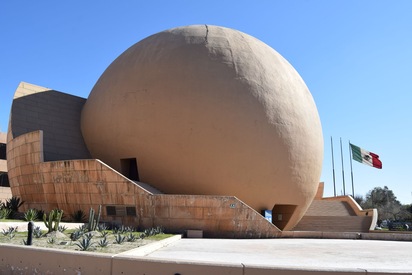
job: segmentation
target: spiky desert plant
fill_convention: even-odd
[[[10,240],[14,238],[15,236],[16,231],[17,233],[17,228],[19,227],[10,227],[7,229],[3,229],[2,232],[3,230],[2,234],[10,239]]]
[[[24,219],[27,221],[35,221],[38,217],[38,213],[36,209],[31,209],[27,210],[24,214]]]
[[[126,241],[129,242],[135,242],[137,238],[136,235],[131,232],[130,233],[126,235]]]
[[[59,224],[58,228],[58,231],[62,233],[68,229],[65,225],[61,226]]]
[[[39,226],[35,227],[33,229],[33,236],[36,238],[40,238],[42,236],[42,232]]]
[[[120,244],[121,244],[125,241],[126,237],[122,235],[120,233],[116,235],[115,238],[115,243]]]
[[[0,219],[5,219],[9,218],[10,215],[12,211],[9,209],[4,207],[0,209]]]
[[[80,209],[78,210],[71,215],[72,221],[82,223],[80,222],[85,222],[86,220],[86,215],[84,211]]]
[[[109,243],[106,237],[105,237],[99,241],[98,244],[99,246],[103,248],[103,247],[107,247],[109,244]]]
[[[91,237],[90,239],[86,237],[83,237],[82,240],[75,244],[80,248],[81,251],[86,251],[92,248],[94,243],[93,244]]]
[[[25,201],[21,201],[21,199],[15,196],[14,196],[11,198],[6,200],[5,204],[4,204],[6,208],[7,208],[13,211],[14,212],[18,212],[18,210],[20,207],[24,202]]]
[[[101,215],[101,205],[99,205],[97,216],[95,218],[95,212],[93,208],[90,208],[89,215],[88,227],[88,231],[95,231],[99,224]]]
[[[45,224],[48,229],[48,233],[52,232],[53,231],[58,231],[59,225],[60,222],[63,215],[63,210],[55,209],[50,212],[48,218],[45,213],[43,216],[43,220]]]
[[[75,231],[70,234],[70,238],[72,241],[76,241],[82,237],[84,233],[85,232],[77,230]]]

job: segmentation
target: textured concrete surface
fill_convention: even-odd
[[[235,196],[255,210],[274,209],[274,224],[281,229],[290,230],[301,218],[316,194],[322,166],[323,152],[323,141],[321,125],[315,103],[305,83],[293,67],[276,51],[257,39],[239,31],[218,26],[204,25],[194,25],[170,29],[145,38],[128,49],[112,62],[96,83],[82,110],[81,121],[82,134],[92,157],[101,160],[117,171],[123,171],[128,160],[136,159],[139,180],[150,184],[164,193],[173,194]]]
[[[180,261],[209,262],[231,264],[237,264],[280,267],[288,269],[300,268],[298,269],[319,270],[330,269],[338,271],[359,270],[364,270],[368,272],[389,272],[412,273],[412,242],[357,240],[317,239],[283,239],[249,240],[197,239],[181,239],[146,256],[152,259],[166,259]]]

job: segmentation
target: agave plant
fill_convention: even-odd
[[[99,231],[100,235],[100,237],[105,237],[110,233],[107,231]]]
[[[75,244],[80,248],[81,251],[85,251],[90,250],[93,246],[94,244],[91,239],[92,238],[84,237],[83,236],[82,240]]]
[[[3,230],[2,234],[5,236],[9,236],[13,234],[13,235],[17,232],[17,228],[19,227],[10,227],[7,229],[3,229],[2,232]]]
[[[119,233],[115,236],[115,243],[120,244],[122,244],[126,239],[127,238]]]
[[[109,243],[106,237],[105,237],[99,241],[98,244],[99,246],[103,248],[103,247],[107,247],[109,244]]]
[[[19,197],[13,196],[12,198],[8,199],[4,205],[5,207],[9,209],[13,212],[18,212],[18,210],[20,207],[24,202],[25,201],[21,201]]]
[[[91,240],[93,238],[93,234],[90,232],[85,234],[84,233],[84,237],[86,237],[86,238]]]
[[[50,237],[52,238],[48,238],[47,241],[48,244],[54,244],[56,240],[54,239],[56,238]]]
[[[135,242],[137,239],[136,235],[131,232],[127,235],[126,236],[126,241],[129,242]]]
[[[15,236],[16,231],[17,233],[17,227],[9,227],[6,231],[4,228],[2,234],[10,239],[10,240],[14,238]]]
[[[43,235],[41,230],[39,226],[35,227],[33,229],[33,235],[35,238],[39,238]]]
[[[72,241],[76,241],[82,237],[84,233],[83,231],[77,230],[75,231],[70,234],[70,238]]]
[[[77,223],[85,222],[86,218],[86,215],[84,211],[80,209],[78,210],[71,215],[71,218],[73,222],[79,222]]]
[[[58,229],[58,231],[62,233],[67,230],[67,227],[64,225],[60,226],[59,224]]]
[[[24,214],[24,219],[27,221],[33,221],[37,220],[38,216],[38,213],[36,209],[31,209],[27,210]]]
[[[0,209],[0,219],[5,219],[9,218],[10,215],[12,211],[10,209],[6,208],[5,209],[4,207]]]
[[[98,223],[97,229],[99,232],[108,230],[108,226],[104,223],[100,223],[99,225]]]

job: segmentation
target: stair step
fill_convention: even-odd
[[[372,217],[368,216],[348,216],[344,217],[340,216],[304,216],[297,226],[293,229],[296,231],[318,231],[341,232],[368,232],[370,225],[372,221]]]

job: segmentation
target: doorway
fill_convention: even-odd
[[[140,179],[138,170],[137,159],[135,158],[128,158],[126,159],[121,159],[121,166],[122,174],[128,178],[134,181],[140,181]]]
[[[272,210],[272,223],[281,230],[283,230],[289,221],[293,214],[297,206],[298,205],[294,205],[278,204],[280,205],[275,205]]]

